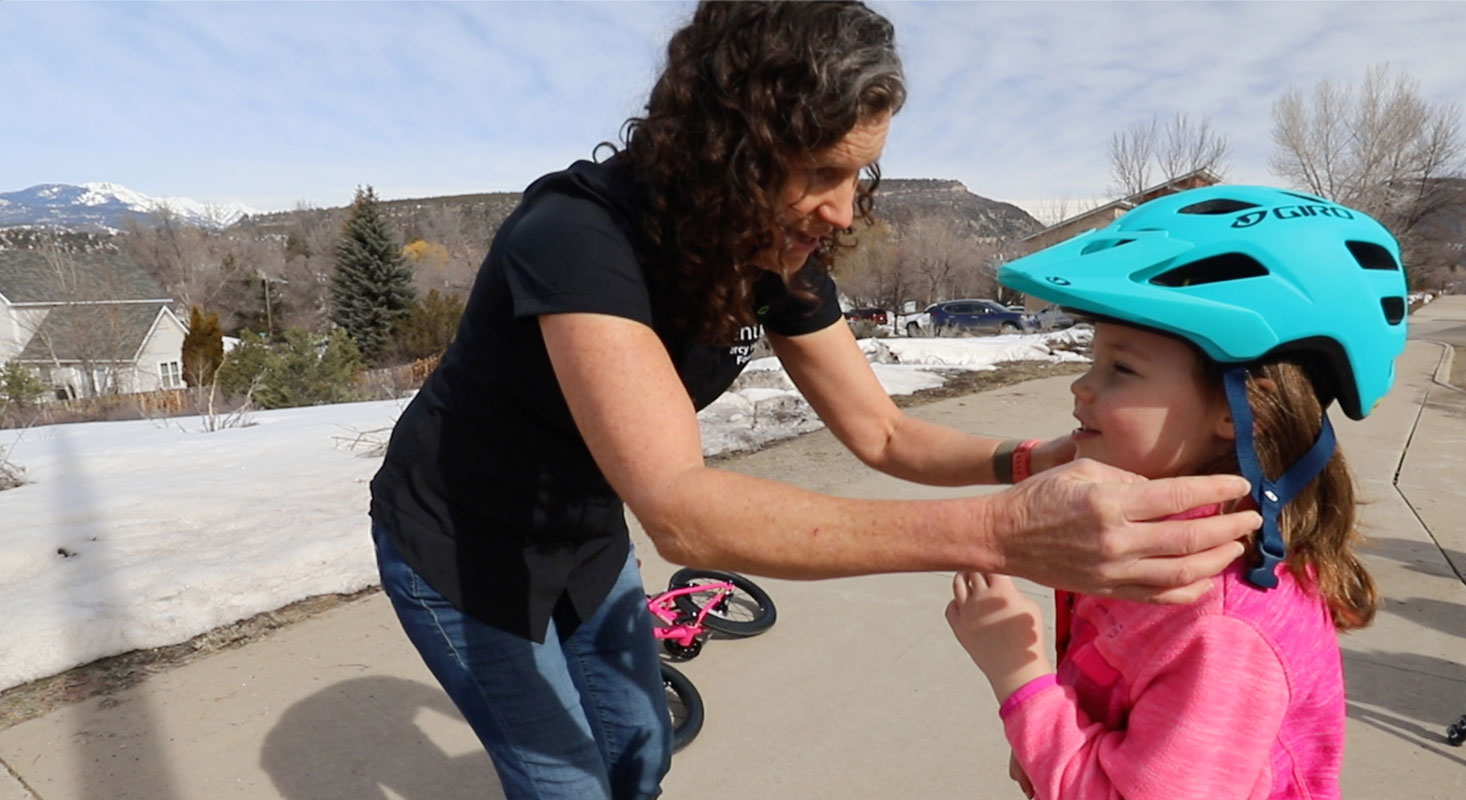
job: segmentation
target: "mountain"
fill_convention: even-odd
[[[214,228],[223,228],[256,211],[240,204],[215,205],[179,197],[154,198],[113,183],[86,183],[81,185],[43,184],[14,192],[0,193],[0,228],[28,226],[49,227],[86,231],[119,231],[129,217],[149,225],[147,217],[165,208],[185,224]]]
[[[936,218],[954,222],[972,236],[987,240],[1014,239],[1044,228],[1040,222],[1017,206],[1004,202],[992,200],[972,193],[960,181],[937,179],[896,179],[882,178],[876,192],[875,215],[889,220],[899,226],[908,224],[919,218]]]

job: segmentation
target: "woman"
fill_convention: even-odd
[[[488,748],[509,797],[655,797],[669,760],[669,733],[656,652],[623,513],[624,500],[667,561],[786,578],[815,578],[916,570],[996,570],[1086,592],[1168,601],[1189,600],[1241,549],[1234,541],[1257,526],[1252,513],[1179,523],[1134,523],[1245,493],[1242,479],[1215,476],[1144,485],[1138,477],[1086,461],[1051,470],[1002,495],[903,503],[837,498],[705,466],[695,412],[727,389],[762,331],[799,388],[834,434],[864,462],[894,476],[939,486],[995,483],[1016,448],[906,417],[885,394],[841,317],[827,268],[857,214],[868,220],[880,151],[906,92],[889,22],[857,3],[703,3],[669,44],[666,66],[641,117],[627,123],[623,150],[601,163],[582,162],[534,182],[497,234],[475,284],[456,339],[397,425],[383,467],[373,482],[372,517],[384,587],[413,643]],[[1039,472],[1071,458],[1070,446],[1059,440],[1018,452]]]

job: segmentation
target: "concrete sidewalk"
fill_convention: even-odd
[[[0,732],[0,800],[164,800],[229,798],[463,800],[502,797],[486,755],[416,657],[379,593],[302,622],[239,649],[216,653],[108,697],[93,698]],[[676,757],[664,788],[671,799],[714,793],[759,798],[1022,797],[1006,776],[1007,751],[984,680],[952,639],[942,618],[951,576],[923,573],[804,583],[760,579],[779,607],[778,625],[753,640],[711,640],[700,657],[681,666],[707,702],[707,722],[699,739]],[[1449,347],[1429,339],[1466,345],[1466,297],[1449,297],[1424,307],[1412,318],[1414,337],[1399,365],[1397,388],[1365,423],[1340,419],[1336,428],[1364,491],[1363,521],[1374,542],[1367,559],[1387,599],[1374,627],[1343,638],[1350,695],[1345,797],[1459,799],[1466,788],[1466,751],[1443,743],[1444,726],[1466,711],[1466,448],[1466,394],[1435,379],[1450,374]],[[959,492],[909,485],[862,468],[824,431],[733,460],[727,467],[847,496],[939,497]],[[976,432],[1057,435],[1070,428],[1068,377],[1054,377],[918,407],[911,413]],[[662,586],[672,570],[636,532],[648,587]]]

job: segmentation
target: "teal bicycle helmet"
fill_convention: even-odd
[[[1145,203],[1109,225],[1004,265],[998,276],[1003,285],[1087,313],[1166,331],[1188,339],[1219,363],[1248,363],[1287,351],[1314,353],[1322,370],[1314,378],[1323,400],[1337,399],[1347,416],[1362,420],[1393,383],[1395,359],[1405,344],[1406,285],[1397,242],[1384,227],[1365,214],[1312,196],[1268,187],[1222,185],[1180,192]]]
[[[1315,446],[1274,481],[1263,475],[1252,442],[1252,414],[1245,397],[1246,366],[1265,359],[1287,357],[1305,365],[1324,406],[1335,398],[1349,418],[1364,419],[1394,383],[1394,359],[1403,351],[1406,337],[1406,285],[1398,243],[1382,225],[1365,214],[1311,195],[1268,187],[1222,185],[1180,192],[1144,203],[1102,229],[1094,230],[1002,266],[998,278],[1004,285],[1082,313],[1167,332],[1189,340],[1226,369],[1223,379],[1236,426],[1238,461],[1265,522],[1258,542],[1264,563],[1248,573],[1258,586],[1276,585],[1272,569],[1284,554],[1276,515],[1323,468],[1334,451],[1334,436],[1326,414]]]

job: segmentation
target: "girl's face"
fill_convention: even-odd
[[[839,141],[816,155],[812,172],[797,168],[781,191],[786,208],[776,252],[768,255],[760,264],[766,269],[791,273],[802,267],[812,253],[818,248],[821,238],[853,224],[857,186],[862,170],[879,160],[889,131],[891,115],[887,113],[859,123]]]
[[[1081,425],[1072,434],[1078,454],[1152,479],[1188,474],[1229,450],[1235,435],[1225,397],[1220,387],[1205,383],[1199,357],[1189,345],[1171,337],[1123,325],[1097,322],[1093,342],[1094,360],[1090,369],[1070,386],[1075,398],[1074,415]]]

